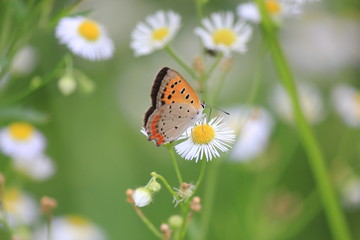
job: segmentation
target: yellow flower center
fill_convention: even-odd
[[[34,130],[33,126],[27,123],[17,122],[16,123],[12,123],[9,127],[9,130],[12,137],[17,140],[25,140],[31,137],[34,131]]]
[[[230,29],[219,29],[213,33],[213,39],[216,45],[217,44],[222,44],[226,46],[231,46],[236,40],[236,34]]]
[[[96,41],[100,35],[100,31],[99,26],[96,22],[88,20],[86,20],[82,22],[79,27],[78,30],[81,36],[90,41]]]
[[[160,28],[153,31],[152,36],[153,39],[158,41],[162,41],[165,37],[167,37],[169,33],[169,29],[166,27],[162,27],[164,28]]]
[[[75,215],[71,215],[67,217],[67,220],[72,224],[76,226],[84,226],[89,225],[89,221],[86,219],[80,216]]]
[[[195,144],[205,144],[209,143],[214,139],[215,135],[215,131],[213,127],[207,124],[202,124],[194,127],[191,134],[192,134],[192,138]]]
[[[4,208],[6,212],[16,213],[18,208],[16,207],[17,205],[17,203],[21,197],[21,192],[17,189],[12,189],[7,191],[6,191],[4,195]]]
[[[274,0],[267,0],[265,3],[267,9],[270,14],[277,14],[281,11],[281,7],[278,1]]]

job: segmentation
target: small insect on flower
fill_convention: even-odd
[[[208,122],[208,124],[206,119],[204,119],[199,122],[194,126],[190,128],[183,134],[181,138],[185,140],[175,146],[176,152],[182,157],[187,160],[195,159],[196,162],[201,159],[205,156],[207,161],[212,160],[213,157],[220,157],[219,150],[225,152],[229,150],[230,146],[229,144],[234,142],[235,136],[234,131],[226,127],[226,123],[221,121],[224,119],[215,117]]]
[[[201,38],[205,48],[212,50],[217,51],[223,52],[225,55],[229,56],[232,51],[243,53],[245,53],[247,49],[246,45],[250,38],[252,34],[252,28],[247,24],[243,21],[235,21],[234,13],[228,12],[223,13],[214,13],[208,18],[202,19],[203,28],[199,27],[195,29],[195,34]]]
[[[172,11],[159,11],[152,15],[147,17],[145,23],[141,22],[137,24],[131,35],[132,40],[130,46],[135,51],[135,56],[148,55],[156,50],[164,48],[173,38],[179,30],[181,22],[181,17],[176,13]]]
[[[44,149],[46,145],[46,141],[43,135],[30,124],[25,122],[15,122],[0,130],[0,150],[3,154],[13,158],[31,158],[42,154]]]
[[[111,58],[114,52],[114,45],[112,41],[108,36],[106,31],[104,27],[98,23],[85,17],[79,16],[74,17],[65,17],[60,20],[56,28],[56,36],[61,44],[65,44],[73,53],[85,59],[93,61],[98,60],[103,60]]]

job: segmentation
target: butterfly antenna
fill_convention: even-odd
[[[205,103],[203,104],[205,107],[209,107],[210,109],[210,114],[208,115],[211,115],[212,109],[213,108],[214,108],[222,112],[227,115],[230,115],[230,113],[225,111],[225,110],[219,108],[208,104],[205,105]]]

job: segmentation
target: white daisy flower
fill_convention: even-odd
[[[28,176],[33,179],[38,180],[46,180],[53,176],[55,172],[55,166],[53,161],[48,156],[41,154],[42,155],[38,155],[31,158],[19,158],[17,157],[13,159],[14,161],[14,166],[16,170]]]
[[[60,20],[56,28],[56,36],[59,40],[61,44],[64,44],[75,54],[86,59],[94,61],[97,60],[103,60],[108,59],[112,57],[114,52],[114,45],[112,41],[108,36],[106,31],[104,27],[98,23],[85,17],[79,16],[74,17],[65,17]]]
[[[71,215],[63,217],[57,217],[53,219],[51,229],[52,230],[51,235],[51,240],[104,240],[106,239],[105,235],[101,229],[96,225],[83,217],[74,215]],[[34,232],[33,240],[47,240],[48,238],[47,232],[48,228],[47,226],[43,226]]]
[[[7,220],[11,226],[15,228],[23,225],[28,226],[34,223],[39,216],[37,204],[35,200],[27,193],[15,188],[9,189],[5,191],[3,198],[4,210]]]
[[[202,160],[205,155],[206,161],[212,160],[213,157],[220,157],[219,150],[223,152],[228,151],[230,147],[230,143],[234,142],[235,134],[234,136],[234,131],[226,127],[226,123],[222,122],[223,118],[216,118],[216,117],[207,122],[206,118],[196,124],[185,132],[180,139],[187,138],[184,141],[176,145],[175,148],[176,152],[182,157],[187,160],[195,159],[195,161]]]
[[[147,17],[145,23],[141,22],[137,24],[131,35],[132,40],[130,46],[135,52],[135,56],[148,55],[156,50],[164,48],[174,37],[178,31],[180,27],[181,23],[181,17],[176,13],[172,11],[159,11],[152,15]]]
[[[324,104],[319,91],[312,84],[302,82],[298,84],[297,89],[301,107],[306,118],[311,124],[316,124],[320,122],[324,119],[325,115],[325,111]],[[275,112],[285,121],[292,124],[295,123],[295,119],[291,103],[290,98],[285,90],[282,86],[278,85],[271,90],[270,97],[270,103]]]
[[[243,106],[241,107],[230,110],[229,109],[230,115],[228,118],[229,123],[234,122],[236,129],[238,129],[239,134],[230,155],[230,159],[234,161],[246,161],[254,158],[261,154],[266,149],[271,133],[273,129],[274,122],[272,117],[269,112],[262,108],[258,107],[249,107]]]
[[[301,13],[300,7],[300,3],[295,1],[281,0],[265,0],[265,5],[269,13],[272,18],[276,23],[280,23],[284,18],[293,16],[297,15]],[[255,2],[249,2],[240,4],[237,8],[237,13],[239,17],[251,22],[258,23],[261,21],[261,15],[258,6]]]
[[[0,130],[0,150],[3,154],[13,158],[32,158],[42,154],[46,145],[46,141],[43,135],[30,124],[25,122],[15,122]]]
[[[247,49],[246,45],[250,38],[252,34],[252,29],[249,25],[242,21],[235,21],[234,14],[230,12],[223,13],[214,13],[208,18],[203,19],[202,23],[204,28],[199,27],[195,29],[195,34],[199,36],[202,40],[205,47],[206,48],[211,50],[223,52],[225,55],[229,56],[232,51],[240,52],[241,53],[245,53]]]
[[[332,99],[336,110],[345,123],[351,127],[360,127],[360,91],[348,85],[341,84],[335,87],[332,93]]]

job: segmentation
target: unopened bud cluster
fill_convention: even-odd
[[[152,177],[146,186],[137,188],[133,193],[132,197],[134,205],[138,207],[143,207],[149,205],[152,201],[153,195],[161,190],[161,185],[157,182],[155,177]]]

